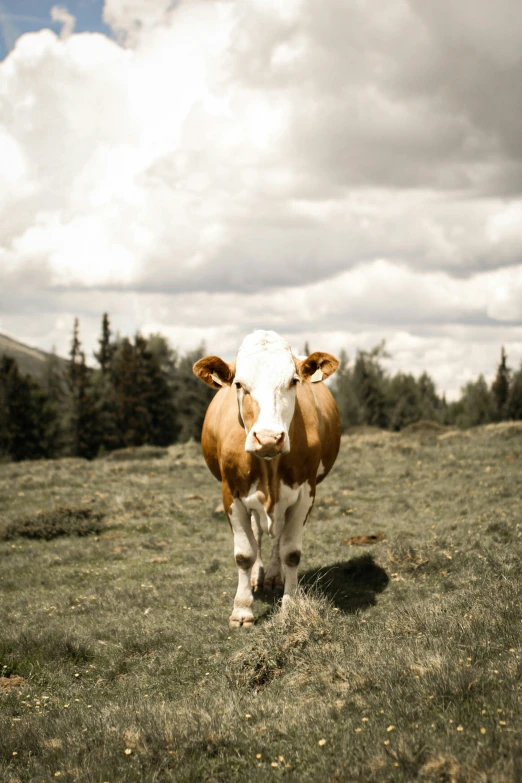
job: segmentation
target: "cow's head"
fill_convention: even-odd
[[[290,425],[294,414],[296,399],[296,388],[299,383],[323,381],[338,368],[338,360],[330,354],[315,352],[302,361],[294,356],[288,343],[274,332],[258,330],[245,338],[239,350],[235,364],[228,364],[216,356],[205,357],[194,364],[194,373],[212,388],[234,385],[237,395],[239,416],[246,433],[245,450],[261,458],[270,459],[290,451]]]

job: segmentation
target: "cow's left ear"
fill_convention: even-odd
[[[211,387],[217,389],[231,384],[235,374],[232,368],[220,358],[216,356],[209,356],[201,359],[194,364],[193,369],[194,374]]]
[[[298,363],[298,371],[303,380],[314,382],[318,382],[326,379],[335,372],[339,365],[337,358],[330,354],[321,352],[314,352],[307,358]]]

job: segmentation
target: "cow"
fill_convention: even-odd
[[[323,381],[334,373],[340,363],[333,355],[316,351],[306,358],[297,358],[286,341],[273,331],[257,330],[243,339],[235,362],[230,364],[216,356],[208,356],[196,362],[192,370],[205,383],[218,391],[209,405],[203,425],[201,441],[203,454],[210,471],[221,482],[223,503],[233,534],[235,559],[238,570],[238,585],[229,627],[250,627],[254,623],[252,590],[284,586],[282,609],[286,609],[297,589],[297,571],[301,556],[303,529],[314,502],[316,487],[333,467],[340,445],[340,419],[333,396]],[[263,532],[275,540],[266,573],[261,558],[261,541]]]

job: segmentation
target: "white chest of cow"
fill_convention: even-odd
[[[209,468],[222,485],[223,502],[234,536],[234,551],[238,572],[238,588],[230,621],[232,627],[253,625],[252,588],[284,584],[283,607],[297,588],[297,570],[301,555],[303,528],[314,502],[316,485],[327,475],[334,463],[340,444],[340,426],[338,413],[332,396],[322,381],[338,367],[338,360],[329,354],[316,352],[303,360],[296,358],[287,342],[274,332],[257,331],[245,338],[238,352],[236,363],[228,364],[216,356],[205,357],[194,365],[194,373],[209,385],[219,390],[208,409],[202,432],[202,449]],[[266,575],[261,558],[261,543],[263,532],[275,540]]]

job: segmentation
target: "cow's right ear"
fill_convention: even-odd
[[[302,379],[312,382],[318,382],[326,379],[335,372],[339,365],[338,359],[329,353],[321,352],[314,352],[307,358],[298,363],[298,371]]]
[[[233,369],[225,362],[220,358],[216,356],[209,356],[201,359],[194,364],[193,371],[199,378],[212,388],[218,389],[224,386],[231,385],[234,375]]]

